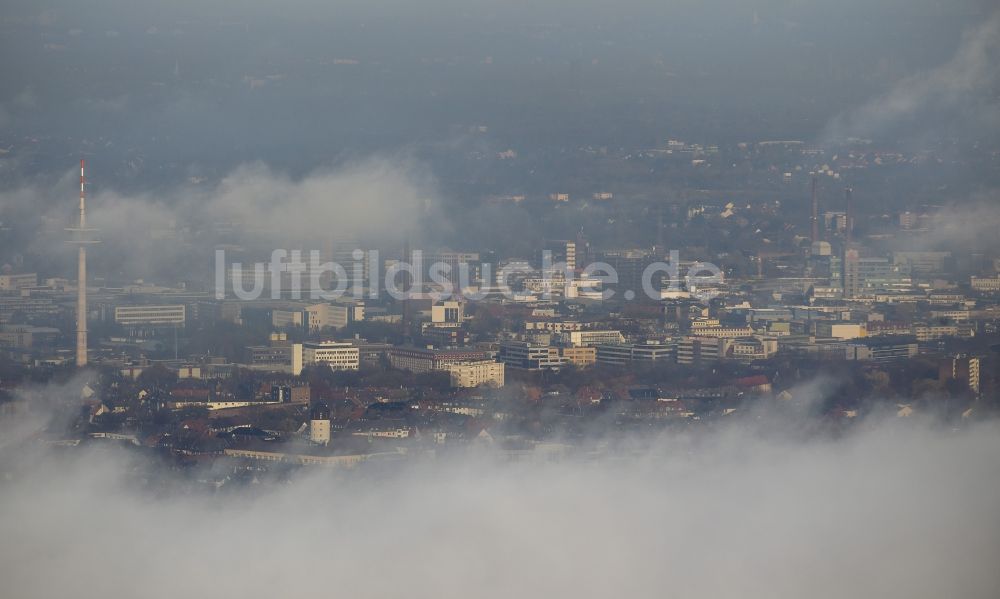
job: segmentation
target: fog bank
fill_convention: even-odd
[[[668,438],[644,450],[611,457],[511,462],[491,452],[470,457],[405,464],[389,470],[340,476],[324,470],[309,471],[288,485],[247,494],[181,495],[137,490],[129,477],[129,462],[104,451],[34,459],[24,478],[0,488],[1,576],[11,597],[73,597],[211,595],[227,597],[308,595],[478,597],[550,596],[563,597],[653,596],[702,597],[995,597],[1000,589],[1000,461],[1000,428],[986,423],[959,433],[928,424],[870,423],[841,440],[793,441],[734,431]]]

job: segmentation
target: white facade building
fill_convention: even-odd
[[[476,387],[483,384],[489,384],[499,387],[503,387],[505,370],[503,363],[490,360],[482,360],[449,365],[447,369],[450,374],[451,383],[452,387]]]
[[[971,277],[971,286],[973,290],[981,292],[994,293],[1000,292],[1000,277],[993,277],[989,278],[979,277]]]
[[[349,342],[327,341],[320,342],[307,342],[302,344],[302,364],[326,364],[336,370],[358,370],[360,362],[360,349]]]
[[[117,306],[114,313],[116,323],[123,326],[184,326],[186,319],[186,305],[141,305],[137,306]]]
[[[575,347],[586,347],[607,344],[623,344],[625,340],[621,332],[616,330],[582,330],[563,333],[563,338],[571,345]]]
[[[25,273],[23,274],[6,274],[0,275],[0,291],[14,291],[26,288],[38,286],[38,278],[36,273]]]

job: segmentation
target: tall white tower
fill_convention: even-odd
[[[66,229],[72,233],[72,239],[68,242],[78,246],[78,270],[76,324],[76,363],[78,367],[85,367],[88,361],[87,346],[87,329],[86,246],[99,242],[90,238],[96,229],[87,228],[85,198],[85,161],[80,159],[80,168],[79,222],[77,227]]]

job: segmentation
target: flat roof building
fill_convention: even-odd
[[[450,375],[451,386],[463,388],[476,387],[480,385],[487,384],[497,387],[503,387],[505,370],[503,363],[490,360],[481,360],[452,364],[446,367]]]
[[[358,370],[360,365],[360,352],[358,347],[349,342],[331,341],[321,341],[319,342],[307,342],[302,344],[302,363],[307,364],[325,364],[335,370]]]
[[[181,327],[185,325],[186,319],[186,305],[154,305],[120,306],[115,307],[114,318],[116,323],[123,326],[140,327]]]

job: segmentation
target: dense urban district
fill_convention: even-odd
[[[124,280],[101,268],[100,231],[89,230],[82,214],[87,184],[81,161],[80,223],[65,234],[80,254],[45,272],[29,252],[11,255],[0,275],[0,407],[5,415],[54,410],[61,415],[37,434],[37,441],[68,448],[110,443],[161,456],[176,468],[209,465],[216,485],[243,475],[315,466],[338,467],[487,446],[511,456],[592,451],[617,439],[794,415],[802,430],[835,434],[875,413],[892,418],[934,416],[951,427],[995,415],[1000,403],[1000,254],[976,238],[996,236],[995,227],[977,228],[975,207],[932,202],[930,192],[901,197],[892,187],[913,173],[958,168],[931,152],[909,154],[858,140],[835,150],[794,141],[751,142],[725,148],[669,139],[656,148],[630,151],[579,149],[578,160],[603,165],[610,183],[574,181],[571,191],[495,193],[494,183],[484,184],[469,210],[504,222],[537,221],[547,233],[470,241],[458,250],[400,223],[385,223],[401,233],[388,243],[337,234],[289,246],[345,267],[315,274],[322,290],[346,290],[328,300],[295,291],[287,260],[258,280],[249,264],[269,264],[272,248],[260,242],[259,224],[172,222],[142,233],[144,248],[170,247],[196,257],[176,265],[181,276]],[[502,164],[520,160],[513,150],[477,159]],[[983,151],[966,161],[996,164],[998,153]],[[652,171],[669,173],[670,188],[648,178]],[[76,224],[73,201],[67,201],[66,222]],[[95,276],[86,279],[87,248]],[[436,279],[429,268],[447,265]]]

